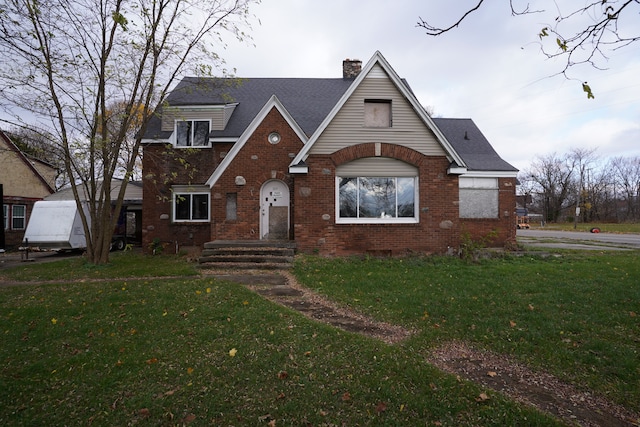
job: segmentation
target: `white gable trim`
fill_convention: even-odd
[[[376,51],[373,56],[327,116],[291,163],[290,167],[294,166],[306,160],[310,150],[317,140],[347,101],[353,94],[377,63],[387,74],[396,87],[408,101],[423,122],[435,135],[437,140],[443,147],[450,161],[465,169],[466,165],[460,156],[439,129],[414,95],[407,87],[379,51]]]
[[[292,117],[277,96],[273,95],[267,102],[238,139],[229,152],[220,164],[206,182],[209,187],[213,187],[233,160],[266,117],[273,108],[276,108],[285,119],[304,145],[307,141],[307,137],[302,129]]]

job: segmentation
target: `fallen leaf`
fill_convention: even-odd
[[[351,396],[349,392],[345,392],[342,396],[342,401],[346,402],[351,400]]]
[[[51,321],[51,323],[55,325],[56,323],[57,325],[57,320],[56,318],[52,318]]]
[[[512,328],[516,326],[517,325],[516,322],[515,322],[512,320],[510,320],[510,325]]]
[[[148,417],[150,416],[150,412],[148,408],[143,408],[138,411],[139,416]]]
[[[189,414],[182,420],[184,424],[188,424],[192,422],[196,419],[196,416],[193,414]]]
[[[631,318],[632,317],[636,317],[636,313],[632,311],[630,313]]]
[[[497,372],[494,371],[490,371],[486,374],[490,377],[494,377],[497,376]]]
[[[387,407],[387,404],[383,402],[378,402],[378,404],[376,406],[376,412],[378,415],[386,411]]]
[[[154,357],[149,359],[145,362],[149,365],[153,364],[158,363],[158,359]]]
[[[281,400],[285,398],[286,397],[285,393],[281,392],[276,398],[276,400]]]
[[[234,358],[237,353],[237,349],[233,348],[230,350],[229,351],[229,356]]]
[[[188,367],[187,370],[187,374],[190,375],[193,373],[194,369],[192,367]]]
[[[284,379],[288,378],[288,373],[285,371],[279,371],[278,375],[278,379]]]
[[[490,398],[487,394],[483,392],[476,399],[477,402],[482,402],[490,399]]]
[[[532,311],[535,309],[533,305],[531,304],[529,304],[528,307],[529,310]]]
[[[276,420],[274,419],[270,421],[269,420],[268,426],[271,427],[276,427]]]

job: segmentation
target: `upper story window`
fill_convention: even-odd
[[[180,120],[182,121],[176,121],[175,135],[176,133],[176,146],[181,147],[209,147],[210,120]]]
[[[366,99],[364,102],[364,126],[374,128],[388,128],[392,127],[392,117],[391,100],[371,99]]]

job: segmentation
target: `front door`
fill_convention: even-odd
[[[289,237],[289,190],[287,186],[284,182],[277,180],[269,180],[261,187],[261,216],[260,231],[261,239],[268,240],[287,240]]]

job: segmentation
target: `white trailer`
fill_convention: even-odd
[[[26,229],[23,241],[23,245],[33,248],[34,247],[59,251],[68,250],[82,249],[86,248],[86,240],[79,212],[75,200],[68,201],[39,201],[35,203]]]

